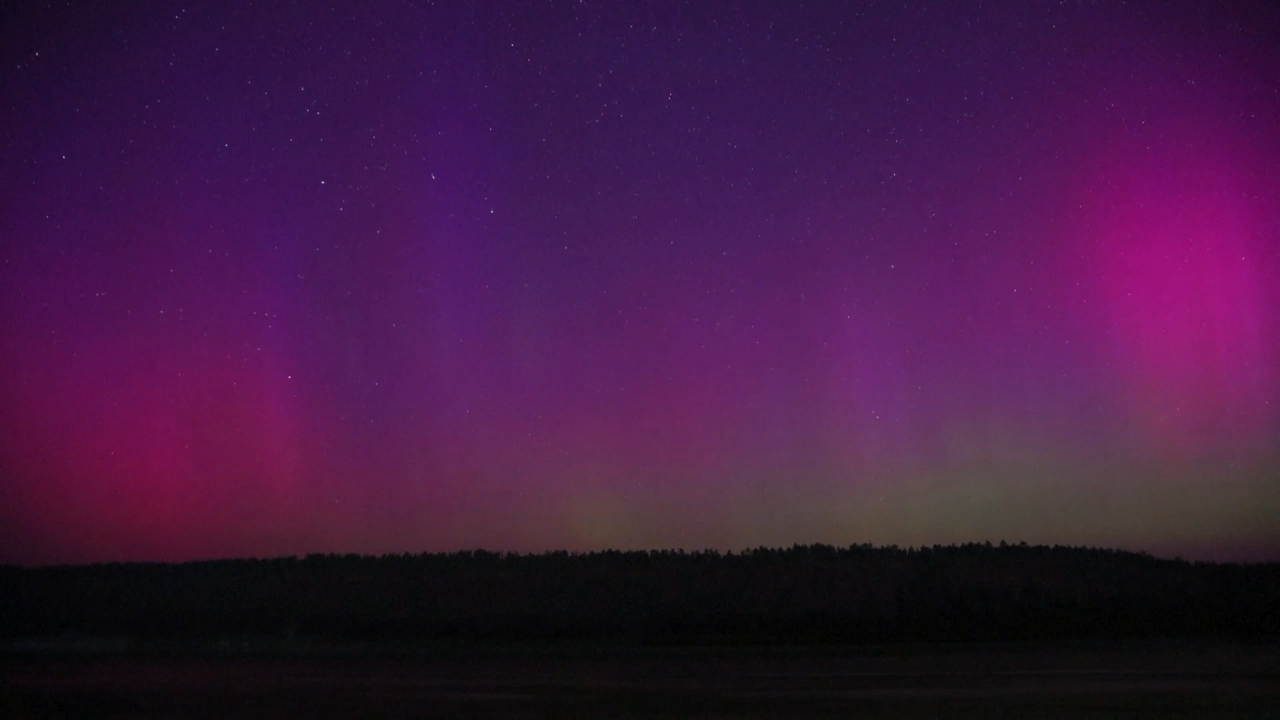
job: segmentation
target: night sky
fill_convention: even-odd
[[[748,547],[813,542],[911,545],[992,540],[1101,545],[1193,558],[1280,560],[1280,16],[1269,2],[443,2],[386,2],[14,3],[3,10],[0,134],[0,563],[163,560],[326,552]]]

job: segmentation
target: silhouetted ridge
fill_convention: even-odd
[[[411,555],[310,555],[302,559],[230,560],[171,564],[135,563],[0,569],[0,636],[9,640],[82,636],[128,638],[139,641],[215,641],[257,638],[415,642],[455,641],[788,642],[792,643],[1182,637],[1280,638],[1280,564],[1214,564],[1159,559],[1143,554],[1100,549],[966,544],[913,549],[813,545],[732,553],[676,551],[510,554],[481,551]]]

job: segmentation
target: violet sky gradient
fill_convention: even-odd
[[[814,542],[923,544],[991,540],[1103,545],[1198,558],[1280,560],[1280,14],[1266,2],[384,2],[26,2],[5,6],[0,158],[0,561],[28,563],[336,552],[740,547]]]

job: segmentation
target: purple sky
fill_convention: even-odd
[[[315,2],[19,4],[6,10],[0,154],[0,563],[490,548],[516,550],[991,541],[1107,545],[1196,558],[1280,559],[1280,48],[1280,15],[1265,2],[465,3],[389,0],[322,9]]]

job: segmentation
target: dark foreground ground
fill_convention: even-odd
[[[835,648],[498,649],[484,648],[404,652],[267,648],[176,653],[122,653],[108,648],[10,648],[0,655],[0,717],[274,717],[698,717],[1095,718],[1280,718],[1280,647],[1152,642],[1119,646],[944,645]]]

